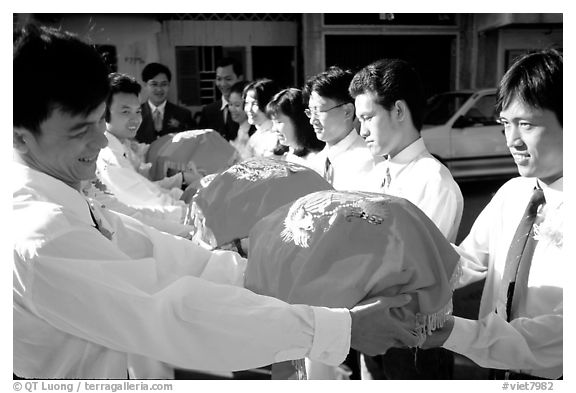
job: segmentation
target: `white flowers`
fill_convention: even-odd
[[[537,222],[540,222],[534,226],[534,238],[540,242],[546,242],[562,249],[563,241],[563,223],[564,219],[561,208],[562,204],[561,204],[552,210],[548,209],[546,205],[538,214]],[[543,220],[538,218],[543,217]]]

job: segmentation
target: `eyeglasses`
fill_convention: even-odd
[[[158,82],[150,81],[147,83],[149,87],[153,88],[162,87],[160,88],[165,88],[169,86],[169,82]]]
[[[312,118],[315,114],[316,116],[321,113],[326,113],[334,109],[342,106],[348,104],[346,103],[341,103],[339,104],[334,106],[330,108],[324,110],[320,110],[317,108],[308,108],[304,110],[304,112],[308,118]]]

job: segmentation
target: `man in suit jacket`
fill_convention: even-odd
[[[230,58],[222,58],[217,62],[216,73],[216,85],[222,94],[221,98],[215,102],[207,105],[203,107],[199,124],[199,128],[203,129],[206,128],[213,129],[220,133],[226,140],[235,140],[238,130],[238,123],[234,122],[228,110],[228,102],[230,94],[230,88],[238,81],[243,79],[241,64],[236,59]]]
[[[142,115],[142,123],[136,135],[136,139],[140,142],[145,143],[150,143],[159,137],[169,133],[173,133],[187,130],[195,128],[191,113],[188,109],[176,105],[168,101],[167,97],[171,80],[171,72],[165,65],[158,63],[150,63],[144,67],[142,74],[142,79],[145,84],[148,95],[148,100],[141,105]]]

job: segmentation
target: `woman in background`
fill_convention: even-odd
[[[245,160],[252,157],[252,152],[248,147],[248,142],[251,135],[256,131],[256,127],[248,122],[248,118],[244,109],[243,90],[249,83],[249,81],[238,81],[230,89],[230,93],[228,101],[228,107],[230,115],[233,121],[239,124],[238,132],[236,138],[230,141],[230,144],[236,148],[242,160]]]
[[[308,166],[310,159],[321,150],[324,148],[325,143],[317,139],[313,128],[304,112],[307,107],[303,104],[302,90],[294,88],[288,88],[277,93],[267,105],[266,110],[267,115],[272,119],[273,129],[276,132],[279,143],[288,147],[288,151],[283,157],[288,161],[293,162]]]
[[[272,128],[272,121],[268,116],[265,111],[266,106],[275,94],[280,90],[275,82],[267,78],[263,78],[249,83],[243,90],[244,108],[248,119],[248,123],[256,127],[256,132],[249,138],[248,145],[253,157],[273,157],[278,154],[277,148],[278,146],[278,137]]]

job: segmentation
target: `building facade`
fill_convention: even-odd
[[[552,47],[562,50],[563,44],[563,14],[345,14],[304,14],[14,14],[14,24],[36,21],[75,32],[97,45],[109,62],[111,70],[131,74],[139,79],[142,68],[149,62],[162,62],[173,71],[170,99],[195,111],[217,98],[218,92],[214,85],[216,60],[224,56],[237,57],[244,66],[244,77],[249,80],[266,77],[274,79],[284,86],[301,86],[307,78],[335,64],[355,71],[372,61],[386,57],[399,57],[411,62],[422,76],[427,95],[458,89],[494,87],[514,58],[527,51]]]

